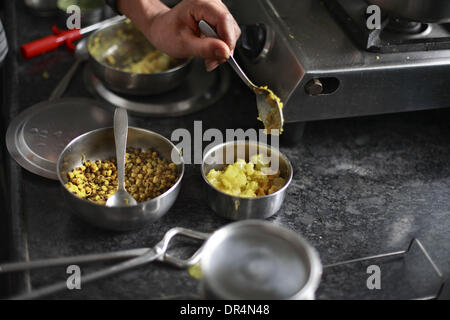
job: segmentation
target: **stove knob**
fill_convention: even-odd
[[[245,25],[241,26],[242,33],[238,44],[240,52],[247,58],[252,61],[256,61],[265,57],[268,53],[272,47],[274,36],[273,31],[269,29],[266,25],[262,24],[253,24],[251,25]]]

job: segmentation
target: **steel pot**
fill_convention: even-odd
[[[201,287],[202,295],[207,298],[237,300],[245,299],[268,300],[276,299],[305,300],[313,300],[322,275],[322,265],[317,251],[302,237],[293,231],[266,221],[256,220],[246,220],[232,223],[214,232],[204,245],[201,254],[201,268],[203,275]]]
[[[130,22],[125,20],[98,30],[90,36],[88,45],[89,49],[89,61],[94,73],[108,89],[122,94],[139,95],[151,95],[163,93],[171,90],[182,84],[189,72],[192,59],[183,60],[183,62],[175,67],[163,72],[147,74],[135,73],[118,70],[110,66],[103,60],[96,59],[92,51],[95,40],[106,44],[101,46],[104,53],[101,59],[105,59],[109,56],[116,60],[122,59],[125,52],[134,52],[142,49],[143,43],[132,43],[125,41],[118,46],[116,41],[112,41],[117,39],[117,32],[121,29],[123,30]],[[111,46],[107,45],[110,41]],[[147,42],[145,45],[151,45]]]

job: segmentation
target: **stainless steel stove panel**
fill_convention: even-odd
[[[360,48],[327,9],[322,1],[312,0],[248,0],[244,7],[241,1],[231,1],[230,9],[240,24],[264,23],[274,30],[275,38],[272,51],[268,53],[267,58],[254,63],[243,56],[241,60],[246,71],[257,83],[268,84],[286,101],[285,116],[286,123],[366,115],[446,107],[450,106],[450,50],[441,50],[421,52],[387,53],[373,53]],[[313,78],[336,78],[340,82],[337,89],[334,93],[315,96],[309,95],[305,90],[305,85]],[[351,5],[360,6],[359,10],[363,10],[367,3],[359,0],[341,0],[352,1]]]

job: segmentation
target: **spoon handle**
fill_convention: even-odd
[[[66,266],[74,264],[80,264],[124,259],[134,258],[143,254],[150,250],[149,248],[142,248],[138,249],[133,249],[111,252],[90,254],[68,257],[62,257],[21,262],[16,262],[0,264],[0,274],[14,272],[59,266]]]
[[[253,90],[258,87],[254,84],[253,84],[240,67],[232,55],[230,55],[230,57],[227,61],[233,69],[249,88]],[[208,23],[201,19],[198,25],[201,31],[206,37],[210,37],[220,39],[216,32],[214,30]]]
[[[71,67],[64,77],[53,91],[50,96],[49,101],[52,101],[61,98],[64,93],[68,87],[75,73],[82,61],[81,60],[77,58],[75,62]]]
[[[114,131],[116,150],[117,167],[118,177],[118,190],[124,190],[125,188],[124,175],[125,177],[125,160],[126,148],[128,129],[128,120],[127,111],[122,108],[116,108],[114,116]]]

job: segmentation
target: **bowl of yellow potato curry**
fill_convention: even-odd
[[[287,188],[291,182],[293,174],[292,166],[286,156],[276,149],[265,144],[249,141],[232,141],[215,146],[205,153],[201,169],[202,176],[207,186],[206,194],[209,205],[218,215],[232,220],[253,219],[266,219],[278,212],[285,198]]]

